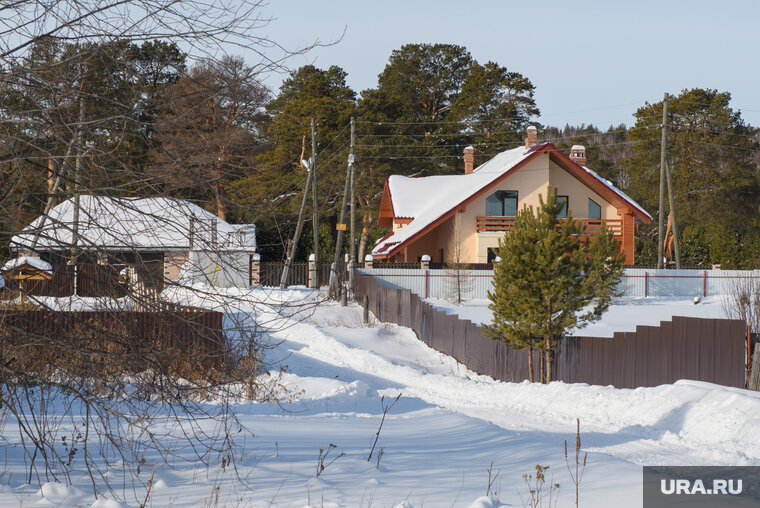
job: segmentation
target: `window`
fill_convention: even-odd
[[[588,219],[601,220],[601,206],[591,199],[588,199]]]
[[[558,217],[561,218],[567,218],[569,202],[569,200],[568,196],[559,196],[558,194],[557,199],[558,202],[563,204],[563,206],[559,213]]]
[[[515,217],[517,212],[518,198],[518,191],[497,191],[486,198],[486,216],[496,217],[500,216],[509,217]]]

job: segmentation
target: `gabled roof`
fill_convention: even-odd
[[[256,246],[252,225],[236,226],[230,224],[213,214],[188,201],[168,198],[120,198],[116,197],[83,195],[80,199],[80,208],[78,224],[79,245],[82,249],[93,248],[117,251],[122,250],[164,251],[189,249],[192,229],[195,249],[213,248],[253,250]],[[72,198],[55,206],[43,223],[43,217],[38,218],[11,239],[11,246],[17,249],[30,248],[36,233],[40,233],[35,249],[41,251],[67,249],[71,247],[74,221],[74,203]]]
[[[470,174],[413,178],[395,175],[388,178],[381,205],[379,225],[390,225],[392,218],[409,218],[413,219],[407,226],[377,242],[372,254],[386,256],[391,255],[437,226],[455,213],[459,207],[465,205],[541,154],[548,154],[553,161],[616,206],[629,208],[640,221],[647,223],[653,219],[640,205],[593,171],[576,163],[549,143],[528,147],[520,147],[502,152],[477,168]]]

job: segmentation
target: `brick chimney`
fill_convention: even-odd
[[[584,167],[587,161],[585,149],[585,146],[581,145],[574,145],[571,147],[570,156],[571,160]]]
[[[473,173],[474,165],[474,147],[470,146],[466,146],[463,151],[464,155],[464,173],[469,174]]]
[[[525,143],[526,149],[530,147],[537,144],[538,142],[537,128],[534,126],[529,126],[527,129],[527,136],[525,139]]]

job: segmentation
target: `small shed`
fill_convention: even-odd
[[[21,253],[31,250],[43,260],[52,265],[55,279],[50,286],[53,290],[50,296],[64,296],[71,294],[74,278],[81,282],[76,286],[79,296],[109,296],[125,267],[132,267],[143,285],[149,289],[159,291],[168,283],[178,281],[188,262],[207,267],[205,256],[193,256],[194,251],[213,253],[214,283],[217,279],[231,285],[236,285],[248,280],[248,273],[240,274],[241,266],[249,266],[244,261],[256,252],[255,227],[249,224],[237,225],[230,224],[210,212],[188,201],[162,197],[140,198],[82,195],[77,214],[73,198],[54,207],[46,217],[40,217],[11,239],[11,249]],[[78,270],[75,275],[67,264],[74,241],[74,231],[77,231]]]
[[[19,256],[18,258],[12,259],[5,263],[0,270],[0,289],[7,288],[2,294],[6,298],[14,298],[20,295],[22,302],[25,301],[27,294],[37,294],[40,286],[53,278],[53,270],[51,265],[37,257],[31,256]]]

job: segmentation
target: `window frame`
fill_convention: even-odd
[[[564,206],[562,211],[561,209],[558,215],[558,218],[565,219],[567,219],[570,208],[569,207],[569,196],[567,195],[557,195],[556,198],[559,202],[560,199],[564,199]]]
[[[516,217],[519,208],[519,192],[516,190],[498,190],[486,197],[486,203],[485,216],[490,217]],[[499,215],[492,215],[488,210],[490,199],[497,195],[501,210]],[[506,215],[506,203],[507,199],[514,200],[514,214],[510,215]],[[492,201],[492,206],[496,205],[496,203]]]
[[[588,219],[591,220],[597,221],[601,221],[602,217],[602,209],[601,205],[594,200],[590,198],[588,198],[588,203],[589,207],[588,212]],[[598,217],[593,217],[591,212],[592,208],[592,203],[598,210]]]

